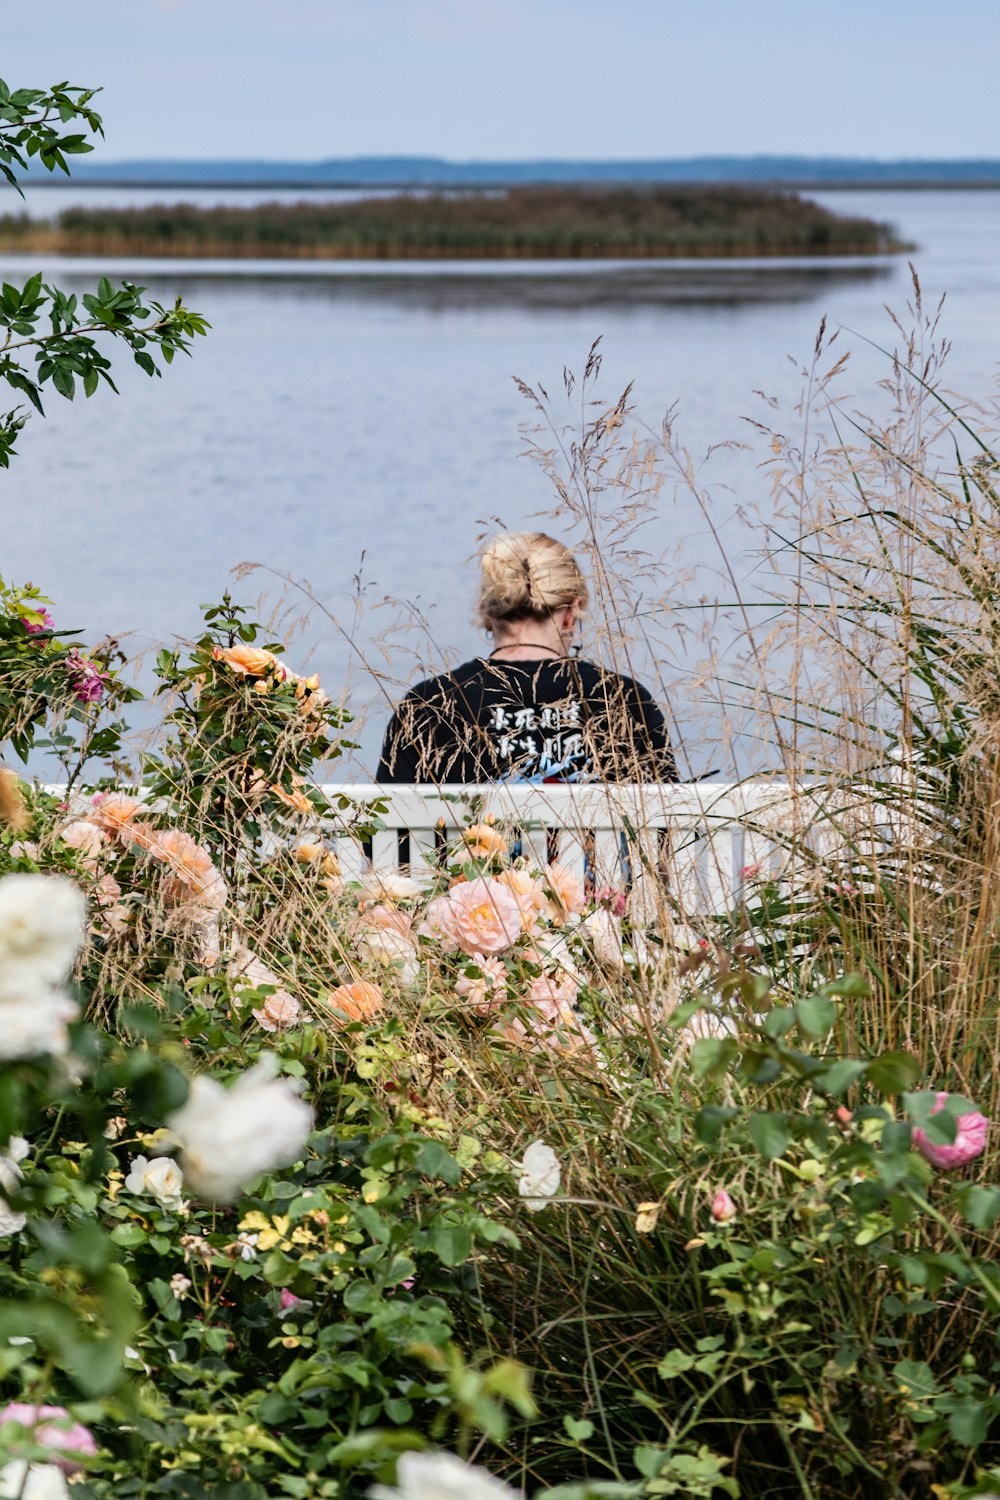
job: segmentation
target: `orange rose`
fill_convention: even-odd
[[[193,905],[216,912],[226,903],[226,886],[207,851],[188,834],[181,829],[170,829],[155,836],[149,846],[149,852],[154,859],[167,865],[171,872],[162,887],[163,902],[170,907]]]
[[[246,644],[239,644],[229,648],[213,647],[213,658],[229,666],[239,675],[262,677],[273,669],[282,681],[285,675],[285,669],[273,652]]]
[[[352,1021],[369,1021],[375,1018],[384,1007],[385,1003],[383,994],[378,985],[364,981],[358,981],[353,983],[342,985],[333,990],[328,997],[328,1004]]]
[[[85,816],[87,820],[113,836],[127,837],[128,831],[125,826],[144,808],[143,802],[138,798],[119,793],[103,793],[94,798],[92,806]]]

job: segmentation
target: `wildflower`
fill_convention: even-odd
[[[15,1460],[4,1465],[0,1472],[0,1496],[5,1500],[68,1500],[69,1492],[63,1473],[55,1463],[28,1463],[23,1460]]]
[[[15,1192],[24,1179],[18,1163],[25,1158],[29,1150],[28,1143],[23,1137],[15,1136],[9,1140],[7,1148],[0,1153],[0,1188],[8,1192]],[[11,1236],[24,1228],[26,1221],[26,1214],[12,1210],[4,1195],[0,1192],[0,1237]]]
[[[130,1160],[130,1170],[124,1181],[125,1189],[137,1195],[147,1194],[155,1199],[161,1208],[174,1213],[182,1209],[183,1174],[176,1162],[166,1157],[156,1157],[149,1159],[142,1154]]]
[[[170,1279],[169,1283],[170,1291],[177,1300],[181,1300],[185,1296],[192,1286],[192,1281],[188,1277],[181,1273],[175,1273]]]
[[[504,998],[507,970],[500,959],[473,953],[471,962],[456,980],[455,987],[456,994],[468,1002],[470,1009],[478,1015],[489,1015]],[[466,971],[472,966],[477,972],[471,975]]]
[[[77,650],[68,651],[65,661],[66,669],[74,695],[78,701],[88,704],[101,702],[111,676]]]
[[[710,1206],[710,1213],[712,1220],[719,1224],[725,1224],[730,1222],[736,1217],[737,1211],[734,1201],[725,1189],[718,1189],[712,1198]]]
[[[466,953],[496,954],[512,946],[521,932],[521,913],[517,902],[509,890],[497,881],[486,877],[480,877],[472,881],[453,887],[448,897],[452,910],[450,916],[457,944]]]
[[[234,1202],[245,1185],[277,1167],[286,1165],[298,1159],[312,1126],[312,1112],[291,1081],[273,1076],[278,1063],[269,1055],[227,1089],[213,1079],[202,1075],[192,1078],[187,1101],[166,1123],[181,1144],[181,1160],[187,1185],[200,1196],[219,1202]]]
[[[370,1021],[384,1008],[384,996],[379,986],[365,981],[358,981],[339,986],[330,993],[327,1002],[330,1007],[341,1012],[351,1021]]]
[[[535,1140],[527,1148],[521,1161],[521,1175],[518,1181],[518,1191],[525,1200],[525,1206],[533,1212],[540,1211],[559,1189],[561,1178],[560,1164],[553,1149],[540,1140]]]
[[[370,1500],[522,1500],[523,1492],[513,1489],[481,1467],[471,1465],[453,1454],[444,1452],[411,1452],[400,1455],[396,1467],[396,1485],[390,1487],[379,1484],[369,1490]]]
[[[465,846],[465,854],[474,859],[490,859],[505,852],[507,847],[507,842],[503,835],[487,822],[473,824],[464,830],[462,836]]]
[[[922,1129],[915,1128],[912,1133],[913,1145],[934,1166],[945,1170],[963,1166],[980,1156],[985,1149],[989,1126],[989,1120],[978,1111],[968,1111],[957,1117],[955,1140],[948,1144],[939,1144],[930,1141]],[[935,1105],[931,1111],[932,1116],[942,1110],[949,1099],[949,1094],[943,1091],[937,1093]]]
[[[37,1446],[53,1450],[52,1463],[65,1474],[72,1474],[83,1467],[83,1460],[96,1454],[98,1445],[89,1429],[74,1420],[66,1408],[58,1405],[36,1405],[25,1402],[10,1402],[0,1412],[0,1426],[9,1422],[17,1423],[29,1433],[32,1442]]]

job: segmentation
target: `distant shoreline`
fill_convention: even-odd
[[[394,180],[261,178],[257,179],[207,178],[98,178],[75,174],[72,178],[22,178],[21,186],[32,190],[40,188],[61,190],[98,189],[193,191],[280,191],[284,192],[361,191],[405,192],[412,191],[485,192],[513,187],[549,185],[547,178],[536,181],[487,179],[482,181]],[[677,182],[640,179],[602,180],[579,179],[560,182],[560,186],[598,188],[626,187],[641,191],[659,186],[710,187],[743,187],[800,192],[841,191],[1000,191],[1000,176],[987,179],[964,179],[951,177],[939,179],[790,179],[685,179]]]

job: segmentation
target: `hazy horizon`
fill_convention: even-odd
[[[755,7],[729,0],[705,8],[691,0],[622,0],[614,13],[600,0],[367,0],[150,0],[140,9],[130,0],[49,0],[44,27],[22,26],[5,39],[5,78],[16,86],[44,86],[58,80],[100,87],[108,134],[99,159],[291,159],[393,155],[404,141],[410,154],[473,160],[683,158],[740,153],[892,159],[1000,158],[1000,121],[987,88],[970,86],[970,61],[997,55],[1000,9],[988,0],[954,0],[945,21],[936,0],[816,0],[768,0]]]

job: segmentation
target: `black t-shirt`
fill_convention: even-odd
[[[536,781],[677,781],[677,773],[662,714],[647,690],[636,681],[586,661],[566,658],[501,663],[477,658],[445,674],[420,683],[409,692],[389,722],[377,775],[379,783],[477,783],[508,779]]]

